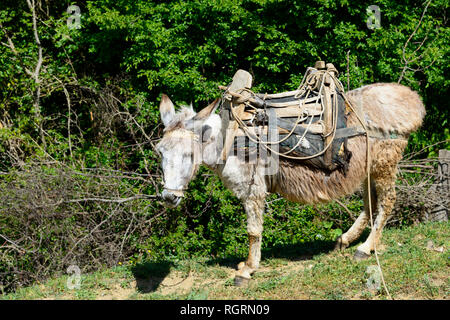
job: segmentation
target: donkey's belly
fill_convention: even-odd
[[[319,169],[315,169],[293,162],[280,160],[279,172],[273,177],[272,192],[278,193],[288,200],[303,203],[321,203],[330,201],[353,193],[360,187],[365,175],[365,168],[358,159],[353,158],[350,162],[349,170],[345,173],[338,170],[328,173]]]
[[[277,178],[277,183],[273,191],[279,194],[285,198],[292,201],[301,203],[310,204],[327,202],[355,192],[360,185],[360,181],[351,184],[343,186],[335,180],[332,179],[328,176],[315,175],[311,176],[304,176],[300,179],[285,179],[285,172],[280,174],[284,177]]]

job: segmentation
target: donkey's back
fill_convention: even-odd
[[[348,92],[346,96],[359,108],[360,108],[369,130],[375,131],[379,131],[386,134],[390,134],[394,133],[406,136],[418,129],[421,125],[426,112],[423,104],[419,95],[408,87],[395,83],[375,83]]]

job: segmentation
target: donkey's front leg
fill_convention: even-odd
[[[251,278],[251,274],[255,272],[256,269],[258,269],[261,257],[261,245],[263,226],[263,216],[265,200],[265,195],[248,198],[243,201],[244,206],[247,216],[247,228],[249,239],[249,252],[247,261],[239,263],[235,278],[235,285],[241,286],[247,283]]]

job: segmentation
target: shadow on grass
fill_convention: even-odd
[[[307,260],[312,259],[313,256],[324,253],[328,253],[334,249],[335,241],[316,240],[316,241],[293,244],[282,245],[278,245],[268,248],[261,249],[261,260],[273,258],[287,259],[293,261]],[[205,262],[208,265],[217,265],[236,268],[238,263],[247,259],[247,256],[232,255],[225,258],[219,258],[211,259]]]
[[[316,255],[328,253],[334,249],[335,241],[327,240],[317,240],[309,242],[274,246],[269,248],[265,248],[261,250],[262,260],[274,258],[285,259],[292,261],[310,260]],[[153,292],[158,289],[161,283],[170,272],[171,268],[175,267],[174,262],[167,260],[156,261],[151,261],[135,265],[131,270],[136,280],[138,292],[147,293]],[[240,261],[243,261],[248,257],[240,255],[230,255],[224,258],[212,258],[203,262],[208,266],[219,265],[235,269]]]
[[[169,273],[172,266],[174,262],[162,260],[164,261],[152,262],[145,262],[134,266],[131,270],[136,281],[137,286],[137,290],[141,293],[148,293],[153,292],[158,289],[161,283]]]

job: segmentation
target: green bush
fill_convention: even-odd
[[[367,29],[367,4],[343,0],[291,1],[280,2],[265,0],[227,1],[76,1],[81,11],[81,29],[68,29],[66,8],[71,2],[38,2],[37,29],[33,31],[32,12],[24,1],[3,0],[0,5],[0,171],[0,273],[0,285],[8,290],[65,270],[70,263],[77,263],[84,271],[121,263],[200,255],[221,258],[233,256],[245,257],[247,248],[246,219],[242,206],[212,173],[203,168],[198,178],[191,182],[189,193],[179,209],[166,210],[156,198],[161,180],[158,155],[153,147],[162,135],[158,107],[161,92],[167,93],[178,105],[193,102],[197,111],[222,93],[216,85],[227,85],[238,68],[249,70],[254,77],[254,91],[277,92],[296,89],[307,67],[319,59],[334,63],[340,72],[340,79],[352,89],[374,82],[400,82],[420,92],[426,106],[427,114],[423,127],[411,136],[408,152],[417,151],[428,145],[447,140],[426,150],[421,156],[436,156],[437,149],[449,147],[447,90],[448,86],[449,28],[445,24],[446,0],[432,1],[421,19],[425,6],[422,1],[379,1],[382,29]],[[263,248],[333,240],[348,228],[354,220],[338,205],[302,206],[271,196],[266,212],[263,239]],[[361,197],[355,196],[344,200],[355,217],[361,209]],[[39,35],[42,52],[42,64],[37,82],[30,74],[37,66],[39,48],[34,31]],[[416,209],[412,207],[406,221],[411,222]]]

